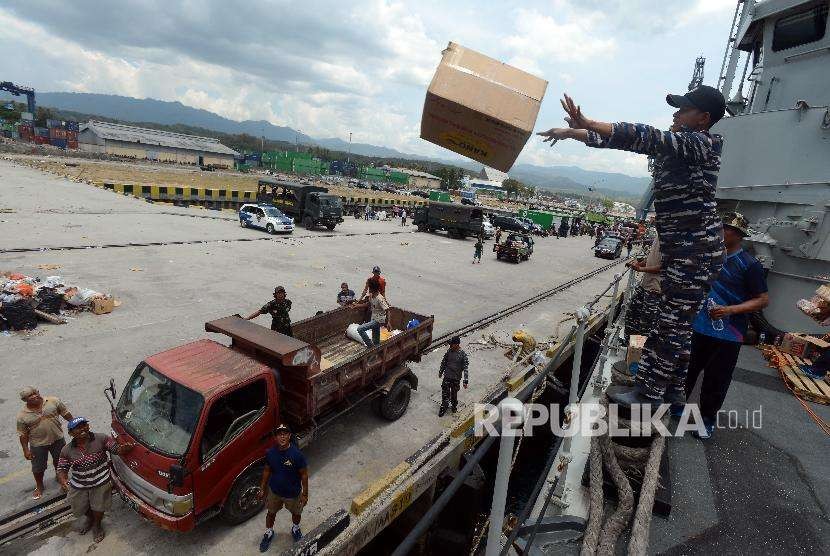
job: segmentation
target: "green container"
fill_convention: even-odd
[[[519,210],[519,215],[530,219],[535,223],[540,225],[544,229],[548,229],[552,227],[554,223],[554,214],[548,212],[522,209],[523,210]]]
[[[442,191],[434,190],[430,192],[429,200],[439,202],[453,202],[448,192]]]

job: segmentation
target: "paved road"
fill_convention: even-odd
[[[20,404],[16,393],[22,385],[35,384],[46,394],[61,396],[74,414],[90,417],[94,430],[108,431],[108,407],[101,391],[111,376],[120,388],[143,357],[204,336],[204,321],[235,313],[251,312],[267,301],[275,284],[283,284],[294,303],[292,318],[298,320],[333,307],[340,282],[346,279],[358,293],[373,264],[380,264],[388,281],[388,300],[393,304],[436,315],[435,334],[451,330],[607,263],[591,256],[589,238],[540,239],[533,259],[520,265],[496,261],[487,243],[483,264],[472,266],[473,240],[459,241],[432,234],[348,236],[344,233],[399,232],[398,223],[347,220],[336,237],[101,249],[0,254],[0,269],[39,275],[60,274],[75,283],[113,294],[123,302],[111,315],[82,314],[64,326],[42,326],[32,333],[0,337],[0,365],[6,378],[0,400],[0,422],[7,425],[0,439],[0,507],[9,509],[26,503],[32,486],[12,425]],[[0,207],[16,211],[0,214],[0,249],[26,245],[65,245],[157,239],[163,241],[260,237],[263,233],[240,228],[236,221],[189,218],[168,214],[170,207],[157,206],[0,161]],[[436,417],[440,386],[436,371],[443,349],[412,366],[422,381],[406,415],[396,423],[382,422],[363,407],[306,451],[311,467],[311,499],[303,520],[307,530],[341,507],[347,507],[353,496],[452,421]],[[110,533],[99,549],[107,553],[144,552],[190,554],[255,552],[262,525],[261,516],[231,530],[217,521],[186,535],[167,533],[137,519],[117,501],[108,522]],[[505,336],[520,326],[541,338],[550,335],[563,316],[604,288],[612,276],[611,270],[485,330]],[[471,350],[471,389],[462,394],[467,401],[477,399],[488,385],[498,380],[507,362],[498,350]],[[86,552],[92,539],[63,532],[45,541],[44,551],[71,554]],[[277,547],[290,543],[285,516],[279,516]],[[176,213],[205,215],[204,209],[175,209]],[[56,263],[62,268],[46,272],[36,266]],[[47,488],[57,489],[50,476]]]

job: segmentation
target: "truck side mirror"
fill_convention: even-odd
[[[186,473],[186,470],[181,465],[177,464],[170,465],[169,472],[170,477],[169,479],[169,483],[171,487],[180,487],[184,485],[184,481]]]
[[[104,389],[105,396],[107,399],[112,410],[115,411],[116,391],[113,378],[110,378],[110,382],[109,386]]]

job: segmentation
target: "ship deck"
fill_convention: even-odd
[[[769,368],[757,349],[746,345],[742,350],[724,408],[735,412],[739,428],[718,430],[710,440],[702,441],[689,436],[671,439],[668,446],[672,470],[672,511],[668,519],[653,518],[649,552],[668,554],[712,553],[733,554],[830,553],[830,474],[826,465],[830,439],[809,416],[798,400],[790,392],[773,368]],[[830,420],[830,407],[811,403],[810,407],[823,419]],[[756,416],[755,427],[752,422],[753,411]],[[696,390],[691,401],[696,401]]]

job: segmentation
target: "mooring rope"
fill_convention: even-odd
[[[608,399],[604,398],[603,403],[606,407],[605,416],[605,433],[592,437],[589,461],[590,490],[589,519],[584,533],[581,554],[585,556],[603,555],[608,556],[615,554],[619,538],[631,522],[631,530],[627,554],[641,556],[647,553],[652,512],[659,480],[659,465],[665,445],[665,437],[657,436],[648,448],[636,448],[614,443],[608,432]],[[608,473],[617,489],[617,508],[606,518],[603,488],[603,466]],[[638,504],[634,511],[634,495],[629,478],[643,479]],[[631,428],[631,423],[620,419],[617,426]],[[615,375],[612,379],[616,384],[620,382]]]

